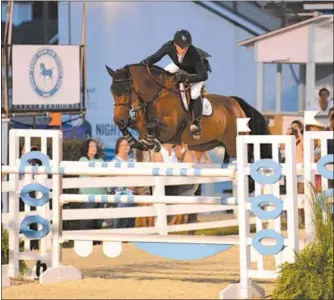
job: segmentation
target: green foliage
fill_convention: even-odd
[[[4,229],[2,223],[1,226],[1,256],[2,264],[8,264],[8,231]]]
[[[9,256],[8,258],[9,253],[9,249],[8,242],[9,244],[8,237],[9,237],[8,232],[5,228],[4,230],[2,223],[1,225],[1,260],[3,265],[4,265],[8,264],[9,260]],[[24,273],[27,269],[27,267],[24,261],[19,261],[19,270],[21,274],[25,274]],[[21,251],[25,250],[24,249],[24,246],[23,241],[20,241],[20,246],[19,244],[20,250]]]
[[[283,263],[281,270],[281,276],[278,278],[273,295],[273,299],[333,299],[333,248],[326,249],[321,243],[313,243],[306,246],[297,256],[295,263]]]
[[[239,227],[237,226],[233,226],[229,227],[226,227],[210,229],[196,230],[195,234],[197,235],[214,236],[219,236],[238,235],[239,233]],[[256,228],[255,224],[251,224],[250,227],[250,232],[254,233],[255,231],[256,233]],[[185,232],[177,232],[174,234],[179,235],[188,235],[188,231],[183,231]],[[174,233],[169,233],[172,234]]]
[[[64,139],[63,142],[63,160],[66,161],[77,161],[80,159],[83,145],[83,141],[72,139]]]
[[[325,199],[323,193],[317,195],[312,188],[312,194],[313,213],[315,226],[316,238],[314,242],[306,246],[300,253],[296,253],[296,258],[294,263],[284,263],[280,269],[280,275],[276,282],[273,294],[273,299],[333,299],[333,277],[334,272],[333,263],[333,216],[330,211],[332,203]]]

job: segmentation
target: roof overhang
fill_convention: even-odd
[[[314,1],[310,2],[307,2],[303,4],[304,11],[305,10],[310,10],[315,11],[313,10],[329,11],[334,9],[334,5],[332,1]]]
[[[315,45],[315,63],[333,63],[333,21],[334,17],[329,15],[320,15],[292,25],[281,28],[254,38],[247,39],[237,44],[238,46],[255,47],[256,49],[255,57],[256,61],[268,63],[305,63],[309,62],[309,41],[313,41]]]

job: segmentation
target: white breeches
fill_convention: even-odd
[[[173,63],[175,62],[171,62],[171,63],[167,65],[164,69],[170,73],[172,74],[176,73],[179,69],[179,67],[178,66]]]
[[[190,84],[191,88],[190,89],[191,99],[197,99],[200,95],[201,97],[201,90],[204,83],[204,80],[203,82],[199,82]],[[164,69],[170,73],[174,74],[175,73],[179,70],[179,67],[172,62],[171,63],[167,65]]]
[[[190,95],[191,93],[191,98],[192,100],[196,99],[201,96],[201,90],[204,83],[204,81],[200,82],[199,82],[191,84]]]

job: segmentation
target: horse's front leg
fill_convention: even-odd
[[[127,141],[130,147],[142,151],[146,151],[153,150],[157,152],[159,152],[161,148],[160,144],[154,140],[153,139],[153,143],[149,143],[146,139],[140,139],[140,141],[137,141],[137,139],[135,139],[129,131],[127,127],[119,127],[122,134]]]
[[[138,142],[132,135],[129,131],[127,127],[119,127],[120,130],[123,136],[126,140],[131,148],[134,148],[143,151],[148,151],[149,149],[147,145],[142,142]]]
[[[155,151],[155,152],[159,152],[161,149],[161,145],[156,140],[156,134],[157,122],[155,121],[151,122],[149,122],[147,127],[146,142],[149,148]]]

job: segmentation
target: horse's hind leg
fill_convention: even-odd
[[[183,224],[184,222],[184,215],[175,215],[173,216],[168,218],[168,224],[170,225],[174,225]]]
[[[196,214],[189,214],[187,220],[187,224],[193,223],[197,223],[198,221],[198,215]],[[189,230],[188,233],[188,235],[195,235],[196,230]]]
[[[136,219],[136,226],[134,227],[154,227],[155,225],[154,217],[139,217],[137,218]],[[153,205],[151,204],[141,204],[138,206],[143,207],[148,207]]]

